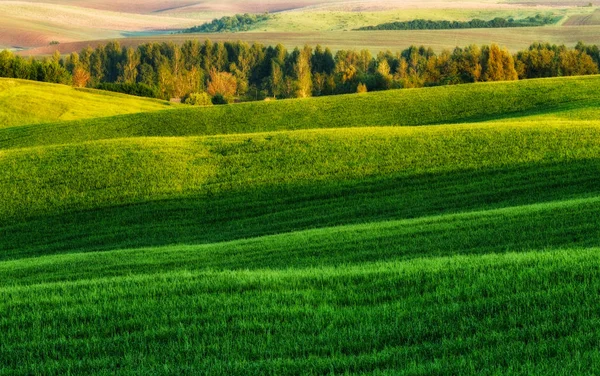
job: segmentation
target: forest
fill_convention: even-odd
[[[597,74],[600,66],[600,54],[598,46],[578,43],[574,48],[538,43],[514,54],[496,45],[484,46],[472,45],[436,53],[430,48],[413,46],[397,53],[386,51],[374,55],[368,51],[341,50],[334,53],[328,48],[307,46],[289,51],[282,45],[270,46],[240,42],[215,43],[191,40],[179,45],[172,43],[151,43],[125,48],[115,41],[93,48],[89,47],[62,57],[57,51],[53,56],[40,59],[24,58],[6,50],[0,52],[0,77],[19,78],[115,91],[134,95],[167,99],[174,99],[193,104],[215,104],[280,98],[295,98],[403,88],[409,88],[490,81]]]
[[[419,19],[408,21],[401,21],[381,24],[374,26],[367,26],[356,29],[360,31],[373,30],[426,30],[449,29],[491,28],[529,27],[542,26],[555,23],[560,20],[561,16],[542,16],[538,15],[522,19],[518,19],[497,17],[487,21],[479,19],[473,19],[469,21],[463,21],[431,20]]]

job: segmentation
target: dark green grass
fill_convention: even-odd
[[[600,104],[597,88],[600,81],[600,76],[579,77],[476,84],[390,91],[357,95],[336,96],[282,101],[253,103],[205,108],[192,108],[62,123],[25,126],[0,129],[0,149],[70,143],[102,139],[149,136],[183,136],[243,133],[298,129],[404,125],[423,125],[480,121],[549,113],[557,111],[597,108]]]
[[[60,253],[100,251],[163,245],[212,243],[315,228],[481,210],[600,195],[600,159],[554,163],[534,163],[494,169],[374,177],[357,180],[252,188],[210,196],[202,196],[162,200],[32,218],[22,221],[7,222],[0,229],[0,260]],[[543,228],[535,227],[544,235]]]
[[[412,375],[483,374],[593,374],[599,372],[600,285],[598,261],[600,250],[596,249],[426,259],[351,267],[272,271],[180,272],[0,288],[1,374],[73,374],[179,374],[280,375],[362,373],[369,372]]]
[[[458,255],[516,252],[538,249],[550,249],[576,247],[600,247],[600,196],[591,198],[578,199],[455,214],[450,214],[412,219],[323,228],[214,244],[170,246],[147,249],[122,249],[106,252],[68,254],[0,262],[0,285],[42,283],[66,280],[89,279],[117,276],[184,270],[199,270],[279,269],[350,265],[382,261]]]

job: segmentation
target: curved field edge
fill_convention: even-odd
[[[495,124],[491,127],[483,124],[437,127],[397,127],[314,130],[265,134],[175,138],[145,138],[106,140],[80,144],[0,151],[0,168],[3,172],[0,182],[0,221],[30,217],[129,204],[148,200],[202,195],[208,197],[222,193],[269,186],[359,179],[398,173],[410,175],[441,172],[506,167],[529,163],[548,163],[597,159],[600,155],[600,126],[595,123],[564,122],[543,124]]]
[[[597,331],[599,295],[590,292],[600,290],[600,282],[597,277],[599,248],[497,255],[460,256],[301,270],[214,271],[192,272],[188,271],[0,288],[0,309],[7,313],[0,318],[0,329],[5,340],[0,343],[0,361],[16,373],[96,373],[109,371],[119,374],[131,371],[162,374],[200,371],[233,374],[306,374],[383,372],[402,374],[475,374],[500,372],[508,369],[517,373],[578,373],[580,369],[597,370],[599,358],[594,346],[600,339]],[[59,359],[53,358],[55,352],[62,354]]]
[[[14,79],[0,78],[0,129],[29,124],[45,123],[113,116],[123,114],[156,111],[176,107],[171,103],[159,100],[89,89],[77,89],[69,86]]]
[[[596,215],[600,208],[600,196],[454,214],[315,229],[212,244],[196,245],[179,245],[153,248],[121,249],[115,251],[78,253],[45,256],[0,262],[0,285],[43,283],[54,281],[64,281],[185,270],[285,269],[330,266],[347,266],[370,262],[460,255],[513,252],[537,249],[550,249],[576,247],[600,247],[600,218]]]
[[[130,137],[179,136],[192,136],[323,128],[405,125],[420,125],[473,122],[552,113],[570,110],[597,108],[600,102],[597,90],[600,76],[576,77],[473,84],[416,89],[408,89],[362,94],[250,103],[202,108],[183,108],[172,111],[136,114],[63,123],[25,126],[0,129],[0,148],[4,149],[56,144],[77,143],[94,140]]]
[[[184,244],[206,244],[318,228],[486,210],[581,198],[600,196],[600,159],[523,164],[502,168],[456,171],[407,175],[402,173],[358,179],[244,188],[240,190],[205,196],[200,195],[142,202],[137,204],[123,205],[9,221],[0,225],[0,259],[11,259],[69,252],[85,252]]]

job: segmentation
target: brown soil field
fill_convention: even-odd
[[[207,12],[221,14],[259,13],[268,12],[274,13],[277,12],[298,9],[326,4],[342,4],[346,2],[339,0],[293,0],[289,1],[283,0],[230,0],[218,3],[204,0],[205,1],[198,1],[194,4],[182,7],[178,7],[168,10],[169,14],[173,15],[189,13]]]
[[[129,0],[125,1],[121,0],[45,0],[44,3],[54,5],[79,7],[110,11],[143,14],[147,14],[159,11],[173,7],[185,6],[197,3],[199,1],[191,0]],[[23,0],[26,2],[37,4],[39,4],[39,1],[31,0]],[[5,1],[0,0],[0,4]]]
[[[153,14],[166,12],[170,14],[181,13],[181,14],[203,12],[218,14],[252,13],[267,12],[277,12],[294,9],[311,8],[352,11],[381,10],[412,8],[423,8],[484,9],[513,7],[520,2],[509,3],[504,1],[490,0],[391,0],[383,2],[379,0],[352,0],[348,1],[340,0],[225,0],[221,1],[207,0],[130,0],[126,1],[118,0],[44,0],[45,4],[86,8],[110,11],[143,14]],[[41,4],[35,0],[21,0],[33,4]],[[535,5],[536,1],[528,2],[524,0],[525,5]],[[563,5],[569,6],[569,0],[562,0]],[[559,5],[550,1],[551,5]],[[6,0],[0,0],[1,4]]]
[[[588,0],[508,0],[507,3],[514,4],[518,4],[528,6],[556,7],[583,7],[587,6],[591,2]],[[597,1],[591,1],[596,5],[597,5]]]
[[[170,30],[197,25],[199,21],[195,20],[149,15],[139,15],[109,11],[103,11],[86,8],[41,3],[35,4],[19,1],[0,1],[0,13],[3,19],[0,25],[0,48],[7,47],[37,47],[47,45],[50,41],[55,40],[61,43],[78,41],[121,37],[123,32],[134,32],[154,30]]]
[[[182,12],[194,11],[240,13],[250,12],[254,13],[268,11],[273,12],[326,3],[342,3],[342,0],[227,0],[220,1],[208,0],[129,0],[125,1],[121,0],[45,0],[44,3],[55,5],[63,5],[119,12],[143,14],[159,13],[166,11],[173,12],[179,10]],[[27,2],[38,4],[40,1],[30,0],[23,0]],[[4,1],[0,0],[0,4]]]
[[[596,11],[590,14],[586,15],[576,15],[569,18],[562,26],[591,26],[600,25],[600,10],[596,10]]]
[[[547,42],[574,46],[579,40],[587,43],[600,44],[600,26],[568,27],[542,27],[503,29],[435,30],[401,31],[325,32],[289,33],[265,33],[257,32],[226,34],[182,34],[120,39],[119,42],[124,46],[136,46],[144,43],[170,41],[181,44],[186,40],[194,39],[203,41],[207,39],[214,41],[236,41],[259,42],[269,46],[281,43],[289,49],[307,44],[313,46],[320,44],[336,50],[343,49],[368,49],[374,53],[384,50],[398,51],[413,45],[423,45],[431,47],[438,52],[444,49],[452,49],[457,46],[466,46],[470,44],[485,44],[496,43],[513,51],[524,49],[534,42]],[[64,54],[83,49],[89,45],[93,47],[109,40],[70,43],[22,51],[18,54],[29,56],[39,56],[52,54],[56,49]]]
[[[77,30],[66,28],[58,28],[54,25],[23,20],[5,19],[0,26],[0,49],[5,48],[23,48],[41,46],[47,46],[52,40],[58,40],[65,42],[79,41],[83,39],[94,39],[110,37],[116,38],[121,37],[119,33],[102,30],[96,30],[88,28],[81,28]]]

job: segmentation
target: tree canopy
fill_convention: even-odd
[[[525,50],[513,54],[497,45],[483,46],[472,45],[436,53],[430,48],[413,46],[398,52],[384,51],[374,56],[367,50],[339,50],[335,54],[328,48],[307,46],[289,51],[282,45],[270,46],[240,42],[213,43],[209,41],[189,40],[180,45],[173,43],[147,43],[134,48],[122,48],[118,42],[112,42],[65,56],[58,54],[38,60],[31,58],[26,59],[7,51],[0,51],[0,76],[66,84],[123,92],[129,94],[167,99],[174,98],[186,98],[193,93],[207,93],[219,103],[277,98],[288,98],[353,93],[360,89],[369,91],[490,81],[594,74],[598,73],[600,61],[599,47],[578,43],[575,48],[539,43],[535,43]]]

